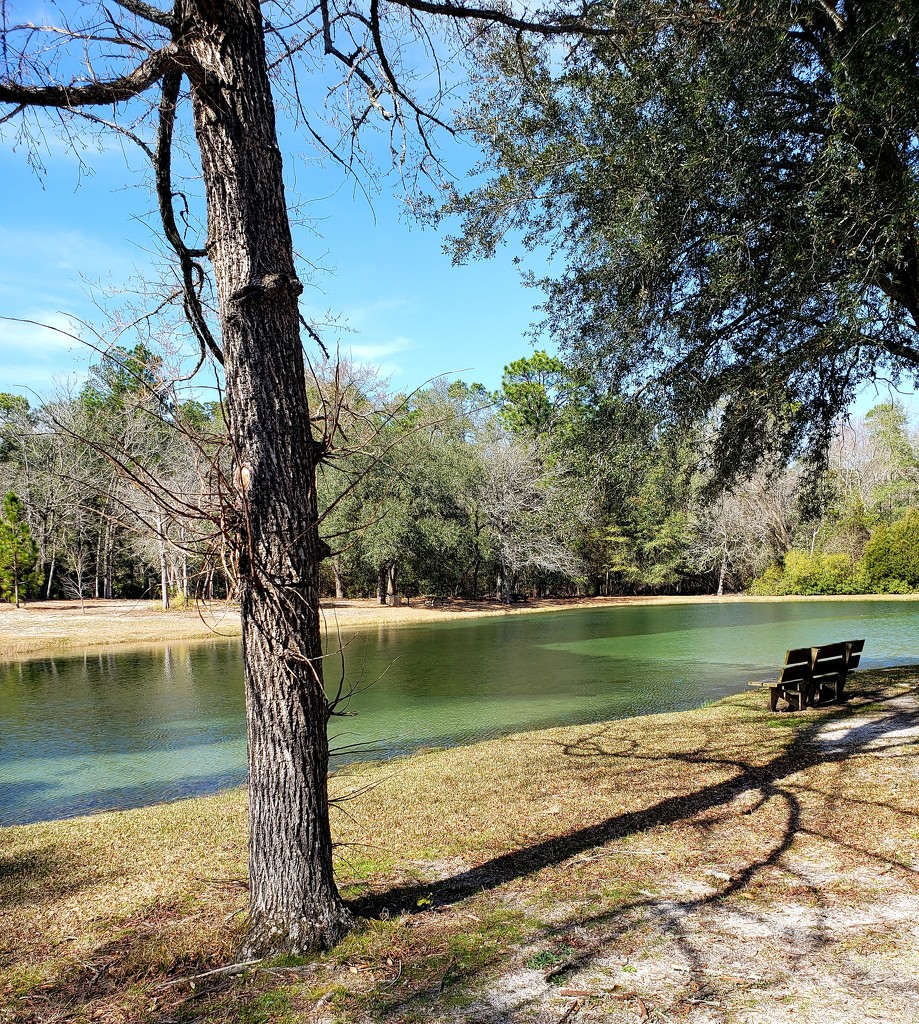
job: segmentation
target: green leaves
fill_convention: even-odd
[[[38,550],[25,519],[24,505],[14,492],[9,491],[4,498],[2,516],[0,520],[0,595],[4,599],[15,603],[18,608],[21,598],[28,596],[29,591],[40,586],[42,581],[38,560]]]
[[[713,23],[709,5],[684,2],[663,12],[649,0],[627,4],[635,30],[560,54],[536,47],[487,50],[468,121],[485,151],[490,180],[467,194],[454,193],[443,212],[462,218],[455,258],[490,255],[509,233],[518,233],[558,269],[538,282],[547,294],[542,329],[568,355],[607,381],[610,390],[655,391],[686,420],[716,413],[719,425],[711,447],[711,463],[725,479],[763,459],[789,459],[808,448],[814,463],[859,384],[882,373],[919,372],[919,25],[910,4],[847,0],[831,18],[828,5],[724,3]]]

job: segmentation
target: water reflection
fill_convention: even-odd
[[[511,731],[569,722],[584,722],[691,707],[740,689],[752,673],[774,670],[786,648],[865,636],[865,666],[915,662],[919,629],[912,604],[886,601],[629,607],[459,621],[397,629],[382,627],[346,637],[345,664],[348,684],[359,689],[350,706],[358,717],[333,720],[331,732],[338,762],[404,753],[418,747],[455,744]],[[0,668],[0,822],[8,824],[160,801],[239,784],[245,775],[244,697],[238,641],[216,641],[204,644],[173,644],[156,650],[97,653],[8,664]],[[337,688],[342,659],[332,650],[325,669],[332,688]]]

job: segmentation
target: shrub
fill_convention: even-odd
[[[865,548],[862,563],[864,573],[873,590],[884,593],[905,593],[919,588],[919,509],[911,508],[898,520],[889,526],[883,525],[878,526]]]
[[[864,592],[864,579],[850,556],[844,553],[819,554],[811,555],[807,553],[793,550],[787,554],[782,566],[772,565],[751,585],[750,592],[761,595],[799,595],[803,596],[855,594]]]

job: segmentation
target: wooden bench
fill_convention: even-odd
[[[785,662],[776,680],[760,681],[750,681],[748,685],[770,689],[770,711],[777,711],[779,698],[786,700],[789,710],[802,710],[808,706],[834,701],[843,702],[847,673],[858,666],[864,645],[864,639],[806,648],[792,649],[786,653]]]
[[[787,650],[784,663],[777,680],[759,681],[750,681],[747,685],[770,689],[769,706],[771,711],[777,711],[779,697],[787,702],[789,709],[800,709],[807,695],[811,674],[812,647]]]
[[[813,658],[811,666],[811,676],[806,703],[812,705],[833,702],[841,703],[844,698],[844,688],[848,672],[858,667],[865,640],[858,640],[827,645],[813,649]]]

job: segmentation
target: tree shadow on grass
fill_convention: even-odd
[[[42,900],[52,890],[55,900],[69,896],[103,881],[112,875],[104,866],[93,866],[73,852],[64,850],[50,842],[43,845],[5,851],[0,844],[0,912]]]
[[[709,835],[716,853],[719,830],[770,804],[775,827],[744,860],[705,893],[673,899],[640,892],[603,911],[580,910],[571,920],[537,929],[538,942],[548,950],[567,949],[560,977],[588,968],[613,944],[628,943],[628,935],[650,925],[669,942],[685,976],[685,1008],[717,993],[719,983],[709,964],[704,942],[689,923],[706,909],[728,912],[739,927],[772,934],[777,927],[774,908],[758,905],[755,898],[729,902],[731,897],[756,888],[758,877],[776,868],[795,884],[808,909],[810,925],[790,950],[791,971],[806,965],[834,940],[827,925],[833,909],[821,882],[785,857],[800,836],[827,843],[883,872],[895,870],[916,880],[919,873],[856,834],[841,836],[831,827],[834,819],[844,820],[847,803],[869,812],[894,812],[919,822],[917,811],[843,793],[843,779],[807,784],[798,774],[808,769],[838,766],[843,774],[854,755],[869,752],[881,757],[918,755],[919,709],[903,706],[899,695],[882,688],[862,692],[854,708],[832,707],[763,724],[795,726],[796,733],[780,752],[760,763],[734,754],[717,732],[694,750],[659,752],[615,740],[615,729],[600,727],[567,744],[548,737],[537,742],[556,744],[566,757],[594,762],[670,762],[670,770],[714,769],[728,777],[715,781],[499,856],[441,881],[394,886],[352,902],[355,911],[367,917],[438,912],[445,916],[459,903],[541,872],[602,858],[604,846],[665,826],[684,825],[696,830],[699,849],[705,849]],[[442,998],[445,986],[443,978],[433,984],[404,985],[402,991],[381,992],[377,1009],[390,1015]],[[474,984],[482,968],[452,971],[449,987]],[[506,1020],[536,997],[523,993],[518,1007],[504,1007]],[[852,711],[870,702],[874,717],[863,721]]]
[[[440,881],[395,885],[351,903],[365,917],[406,917],[367,924],[380,935],[351,958],[377,980],[352,994],[340,989],[340,1013],[395,1019],[476,992],[484,980],[515,965],[527,954],[510,951],[509,941],[464,955],[480,938],[499,935],[499,927],[478,921],[488,901],[514,903],[514,883],[544,871],[546,895],[563,902],[576,887],[569,877],[605,856],[641,856],[632,842],[619,851],[606,846],[669,825],[692,829],[692,841],[714,859],[721,831],[769,806],[769,824],[729,873],[702,891],[665,899],[632,886],[613,899],[584,891],[577,912],[555,923],[529,916],[521,933],[530,950],[565,951],[560,978],[594,966],[610,952],[639,944],[649,926],[666,938],[685,972],[687,999],[717,996],[719,983],[708,962],[705,939],[691,923],[694,917],[756,887],[757,879],[772,867],[796,877],[818,920],[828,902],[820,884],[785,858],[799,835],[843,845],[882,870],[916,873],[857,834],[840,837],[822,824],[827,816],[846,821],[846,805],[918,815],[859,793],[844,793],[843,781],[831,777],[834,766],[844,774],[852,757],[869,750],[880,755],[913,753],[906,730],[919,727],[919,714],[880,688],[861,695],[852,708],[832,708],[779,718],[756,713],[763,727],[753,748],[732,740],[715,724],[687,749],[655,749],[654,742],[624,743],[616,725],[579,731],[577,742],[563,743],[555,733],[521,741],[551,747],[566,763],[634,785],[631,809],[508,852]],[[197,982],[196,989],[176,983],[176,976],[204,970],[232,956],[227,946],[217,952],[208,939],[206,959],[179,957],[153,966],[160,954],[145,948],[146,936],[172,941],[162,919],[187,913],[178,904],[129,923],[130,934],[96,951],[87,971],[41,996],[29,1009],[37,1022],[50,1010],[126,1007],[152,970],[164,981],[145,989],[145,999],[155,995],[159,1004],[151,1019],[261,1020],[271,1001],[284,995],[269,971],[241,981],[223,975]],[[651,775],[664,771],[671,792],[661,798],[643,790],[634,766],[646,764]],[[767,909],[753,902],[729,904],[730,913],[765,928],[771,927]],[[48,863],[10,865],[11,873],[32,872],[37,884],[62,868],[47,849]],[[792,955],[803,967],[831,937],[819,928]],[[511,1020],[529,1015],[533,996],[523,992],[518,1006],[509,1004],[491,1018]],[[212,908],[208,933],[221,931],[213,926],[234,904]],[[404,945],[404,963],[394,949],[380,953],[389,938]],[[872,702],[872,721],[859,719],[858,708]],[[305,1011],[313,1012],[317,996],[302,995]],[[586,885],[600,885],[603,871],[585,876]],[[803,770],[823,766],[831,771],[802,777]],[[741,704],[737,716],[753,714]],[[770,753],[773,738],[783,749]]]
[[[646,759],[720,768],[734,773],[726,779],[682,795],[668,797],[639,810],[625,812],[587,826],[499,856],[456,875],[434,882],[396,887],[352,901],[351,909],[361,917],[414,912],[421,898],[425,909],[436,909],[559,864],[589,850],[651,829],[674,824],[725,806],[745,794],[754,794],[760,803],[777,796],[788,799],[790,794],[780,784],[792,775],[818,765],[841,764],[888,734],[919,727],[919,712],[894,708],[882,719],[855,726],[840,744],[821,742],[820,736],[831,722],[844,721],[851,709],[839,706],[803,725],[782,753],[762,765],[710,754],[705,748],[686,752],[642,755],[634,746],[612,751],[601,742],[607,727],[573,744],[562,744],[565,755],[573,757]],[[800,827],[800,811],[791,814],[783,842],[766,861],[750,863],[732,889],[744,888],[758,870],[779,858],[792,843]],[[886,701],[879,690],[864,695],[875,703]],[[896,739],[894,745],[902,745],[904,741]]]

